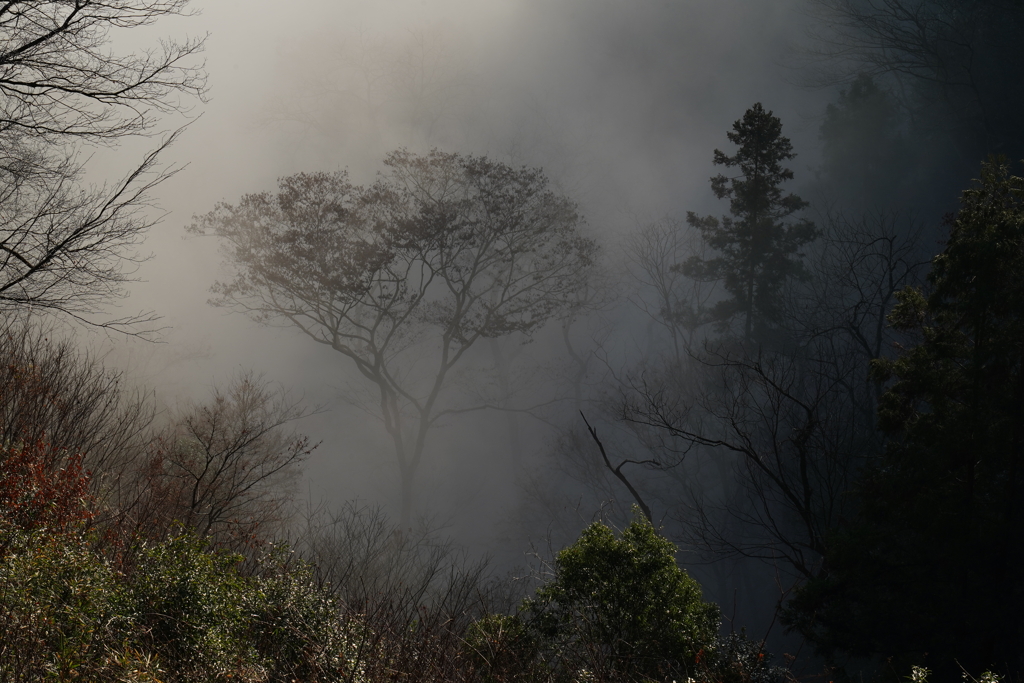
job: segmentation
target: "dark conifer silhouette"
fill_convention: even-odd
[[[781,163],[795,157],[790,140],[782,135],[781,120],[757,103],[735,122],[727,139],[740,147],[733,157],[715,149],[714,163],[729,168],[738,167],[739,175],[729,177],[721,173],[711,179],[712,190],[719,199],[730,199],[730,215],[719,218],[688,213],[687,222],[699,230],[706,242],[718,253],[710,258],[692,256],[680,266],[686,276],[705,281],[721,280],[732,297],[719,303],[714,310],[715,318],[724,326],[737,315],[744,316],[744,338],[751,340],[758,328],[777,320],[781,313],[778,296],[787,278],[806,276],[799,249],[817,235],[813,224],[805,220],[787,224],[786,219],[806,206],[806,202],[792,193],[783,194],[782,183],[793,178],[793,172]]]

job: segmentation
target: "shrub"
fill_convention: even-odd
[[[82,538],[69,535],[56,536],[44,528],[27,531],[6,520],[0,520],[0,535],[3,551],[0,555],[0,623],[5,628],[0,643],[0,681],[40,680],[53,677],[64,681],[73,673],[87,678],[104,670],[110,624],[117,621],[116,576]]]
[[[40,440],[0,448],[0,517],[14,526],[24,530],[43,528],[58,534],[76,530],[94,515],[88,507],[90,475],[82,470],[82,455],[68,455]]]
[[[235,680],[353,680],[360,671],[351,654],[355,625],[344,622],[338,602],[316,580],[311,566],[291,558],[290,549],[280,545],[259,560],[256,575],[245,575],[239,571],[241,555],[208,550],[205,539],[185,533],[143,550],[126,588],[139,650],[152,653],[181,680],[203,681],[224,678]]]
[[[333,511],[323,508],[309,515],[295,545],[315,569],[318,582],[328,587],[343,609],[347,669],[363,680],[401,680],[407,683],[434,681],[453,682],[478,679],[468,664],[464,638],[474,619],[495,610],[487,608],[499,599],[504,609],[516,600],[507,600],[488,578],[486,561],[472,561],[450,541],[441,538],[427,528],[402,529],[390,521],[380,508],[351,503]]]
[[[246,637],[265,664],[270,680],[296,680],[307,681],[330,680],[362,680],[364,671],[363,663],[356,657],[357,645],[366,638],[366,629],[356,619],[343,617],[340,604],[317,580],[313,566],[292,556],[291,549],[279,545],[261,562],[264,571],[244,597],[246,612],[252,616]]]
[[[123,593],[124,609],[130,624],[125,636],[136,641],[143,651],[153,652],[182,678],[202,680],[221,677],[240,668],[242,663],[259,666],[254,649],[245,638],[249,616],[244,608],[247,582],[236,570],[241,557],[227,553],[207,552],[205,540],[188,534],[182,534],[155,545],[144,547],[126,580]]]
[[[357,633],[353,620],[344,621],[339,605],[315,579],[311,566],[290,559],[290,551],[282,547],[262,559],[258,575],[245,575],[239,569],[240,556],[209,550],[206,540],[186,533],[143,548],[119,572],[93,547],[93,539],[82,533],[57,535],[45,528],[24,529],[0,518],[0,623],[7,629],[0,641],[0,682],[44,679],[202,681],[351,681],[363,678],[351,652]]]
[[[482,619],[470,631],[466,639],[479,661],[488,658],[483,673],[501,678],[512,672],[500,667],[512,665],[523,674],[530,664],[522,659],[533,652],[552,676],[594,680],[673,680],[695,673],[702,660],[711,660],[719,624],[718,606],[703,601],[700,585],[675,563],[675,545],[660,536],[646,520],[634,520],[617,539],[611,529],[597,522],[586,529],[575,543],[562,550],[555,558],[553,579],[538,589],[535,598],[526,600],[515,617]],[[496,644],[512,648],[505,660],[493,652]]]

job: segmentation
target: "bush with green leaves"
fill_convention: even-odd
[[[158,653],[162,661],[171,663],[179,676],[186,678],[222,677],[238,669],[243,661],[252,667],[262,664],[246,636],[251,617],[246,607],[246,591],[252,589],[251,582],[236,571],[241,557],[228,553],[206,552],[206,540],[183,533],[161,543],[142,548],[126,580],[123,592],[124,610],[131,622],[131,630],[144,650]]]
[[[359,656],[360,645],[368,639],[367,629],[360,618],[343,610],[338,600],[317,580],[315,566],[294,558],[290,549],[280,545],[262,560],[260,575],[245,596],[245,608],[251,616],[245,638],[253,645],[264,664],[269,680],[306,681],[334,680],[355,681],[363,679],[365,664]]]
[[[0,621],[7,629],[0,641],[0,683],[29,680],[66,680],[257,681],[348,681],[362,679],[351,644],[358,635],[355,619],[344,619],[339,605],[315,579],[312,567],[292,558],[282,546],[259,560],[256,574],[241,572],[240,556],[211,550],[206,540],[186,533],[140,549],[117,568],[95,550],[90,537],[82,532],[59,534],[45,528],[27,530],[0,519]]]
[[[491,617],[477,622],[467,635],[467,644],[486,676],[505,678],[512,669],[534,678],[538,661],[551,677],[599,680],[670,680],[694,674],[704,661],[712,661],[719,624],[719,607],[703,600],[700,585],[675,563],[675,545],[659,535],[646,520],[635,520],[617,537],[605,524],[591,524],[576,542],[556,554],[553,578],[537,590],[536,597],[526,600],[515,617]]]
[[[45,528],[26,530],[0,519],[0,618],[4,631],[0,641],[0,681],[42,680],[48,678],[63,680],[73,673],[97,673],[103,670],[110,640],[111,627],[118,618],[116,576],[107,564],[95,554],[84,540],[75,536],[54,534]]]
[[[350,652],[355,633],[352,620],[343,621],[340,606],[316,580],[311,566],[293,558],[288,548],[279,546],[258,561],[258,574],[249,576],[240,572],[241,555],[209,551],[205,540],[185,533],[143,550],[125,589],[141,650],[155,653],[182,680],[337,680],[352,680],[360,671]]]

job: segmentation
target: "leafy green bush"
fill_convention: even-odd
[[[264,663],[270,680],[341,680],[350,681],[363,679],[364,662],[356,655],[360,645],[367,639],[366,629],[359,619],[344,614],[337,600],[317,582],[313,565],[294,559],[288,547],[278,547],[262,562],[264,571],[244,596],[246,612],[251,615],[245,638],[253,644]]]
[[[0,561],[0,622],[5,630],[0,640],[0,681],[40,680],[48,677],[67,678],[74,672],[95,673],[104,668],[110,625],[117,620],[116,576],[80,537],[54,535],[44,528],[27,531],[3,519],[0,523],[0,547],[4,548]]]
[[[350,645],[358,634],[354,619],[344,620],[339,604],[315,580],[311,566],[291,559],[287,548],[279,548],[261,560],[259,575],[242,574],[237,555],[210,551],[205,540],[185,533],[151,546],[143,546],[120,573],[94,549],[85,533],[57,535],[45,528],[25,529],[0,519],[0,622],[7,629],[0,640],[0,682],[32,680],[227,681],[310,681],[359,680],[361,676]]]
[[[240,556],[209,551],[204,539],[186,533],[144,550],[126,588],[135,632],[141,634],[140,649],[153,653],[183,680],[353,680],[361,673],[350,646],[358,635],[353,620],[344,620],[340,606],[316,580],[311,566],[291,558],[290,549],[280,546],[259,561],[260,573],[251,577],[239,572]]]
[[[554,577],[537,591],[535,598],[526,600],[515,617],[492,617],[477,622],[467,635],[467,644],[486,675],[497,678],[512,677],[512,667],[525,676],[538,659],[554,678],[602,680],[673,680],[695,673],[702,661],[712,660],[720,618],[717,605],[703,601],[700,585],[675,563],[675,545],[660,536],[646,520],[634,520],[617,539],[611,529],[599,522],[588,527],[577,541],[556,555]]]
[[[246,593],[251,583],[236,571],[241,557],[226,553],[206,552],[206,540],[187,534],[181,534],[164,542],[142,549],[132,570],[127,576],[122,594],[123,611],[131,626],[125,637],[134,638],[142,650],[155,653],[185,679],[203,680],[225,676],[240,669],[249,669],[261,665],[253,647],[246,638],[250,617],[246,609]]]
[[[92,550],[82,533],[93,514],[88,507],[89,475],[83,471],[81,455],[69,455],[41,440],[12,443],[0,446],[0,623],[5,628],[0,641],[0,681],[29,680],[94,673],[103,669],[107,645],[104,637],[118,616],[114,598],[117,592],[116,575]]]

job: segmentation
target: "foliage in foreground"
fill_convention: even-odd
[[[80,470],[80,458],[66,458],[63,468],[53,449],[40,444],[5,448],[0,477],[4,505],[0,517],[0,622],[6,630],[0,645],[0,681],[91,679],[185,681],[236,680],[332,680],[352,674],[345,638],[353,629],[341,628],[339,605],[315,579],[312,569],[281,547],[260,559],[260,573],[241,572],[241,556],[210,550],[206,540],[184,531],[157,543],[143,543],[129,553],[108,557],[96,550],[96,532],[88,530],[87,474]]]
[[[247,558],[212,547],[210,539],[183,528],[168,536],[126,544],[104,540],[90,510],[89,475],[80,468],[80,459],[43,444],[8,448],[0,461],[0,491],[6,504],[0,513],[0,622],[9,630],[0,644],[0,682],[32,680],[203,681],[377,681],[399,677],[407,681],[643,681],[693,678],[704,681],[770,683],[779,678],[761,644],[736,635],[718,639],[718,607],[702,600],[700,586],[674,562],[675,547],[644,521],[635,521],[618,537],[607,527],[597,523],[555,558],[553,577],[512,616],[487,612],[493,599],[477,565],[464,566],[443,547],[414,543],[407,548],[388,523],[358,513],[333,517],[300,539],[299,546],[316,564],[297,559],[288,547],[271,545]]]
[[[240,556],[207,550],[205,541],[186,533],[141,550],[132,568],[119,569],[93,550],[86,536],[57,536],[44,529],[23,531],[6,522],[0,532],[7,550],[0,566],[0,619],[8,629],[0,649],[0,680],[80,679],[190,681],[230,680],[336,680],[352,673],[337,604],[314,582],[311,570],[303,564],[283,565],[283,551],[267,558],[267,570],[260,576],[247,576],[239,571]]]
[[[737,634],[718,639],[719,610],[716,604],[703,601],[700,585],[675,563],[676,547],[643,519],[636,519],[617,537],[609,527],[597,522],[586,529],[575,543],[559,552],[554,561],[554,575],[512,615],[490,615],[474,623],[467,636],[467,647],[486,680],[554,680],[631,681],[700,679],[707,680],[768,681],[778,677],[779,672],[769,668],[763,646]]]

